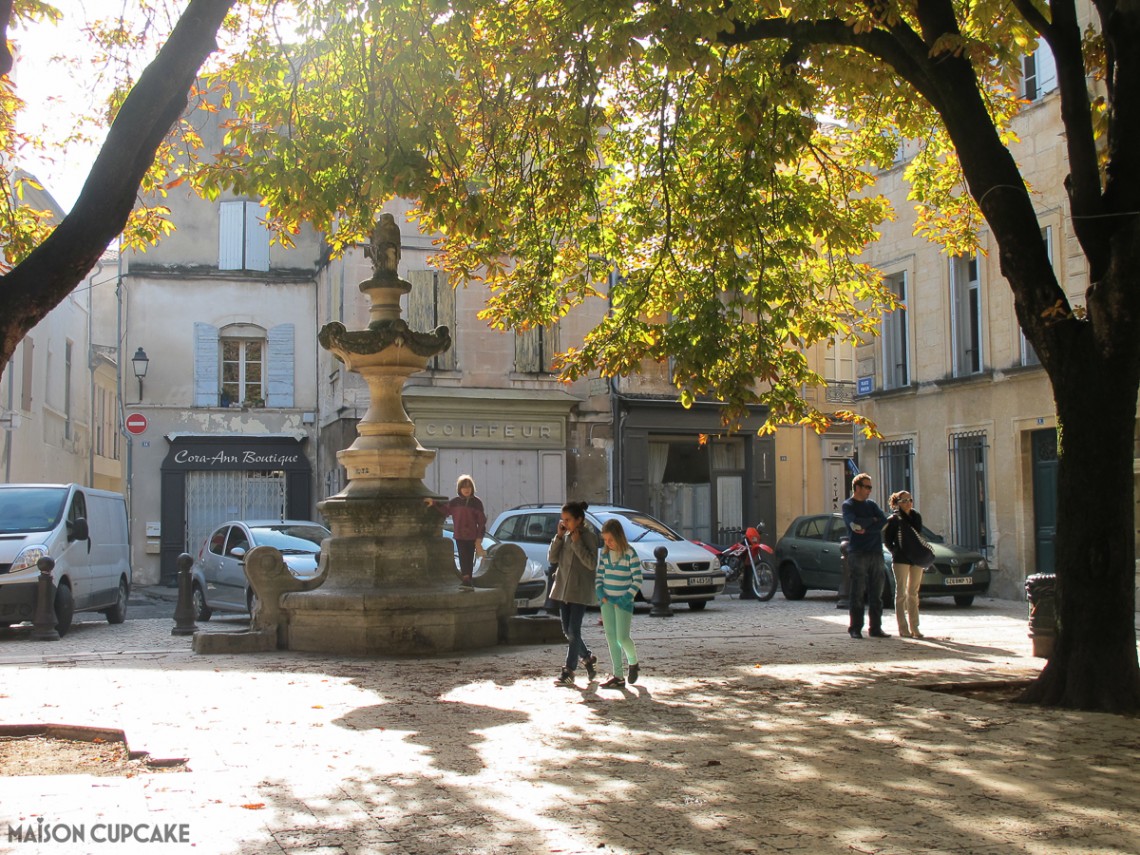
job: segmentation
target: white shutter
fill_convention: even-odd
[[[1041,38],[1034,56],[1036,60],[1037,86],[1038,97],[1057,89],[1058,85],[1057,78],[1056,62],[1050,46]]]
[[[279,325],[269,329],[267,336],[267,391],[266,406],[273,408],[290,408],[294,406],[294,325],[290,323]]]
[[[243,270],[243,254],[245,203],[241,201],[229,201],[220,203],[219,222],[219,270]]]
[[[253,202],[246,202],[244,216],[245,260],[245,270],[269,271],[269,257],[270,233],[264,225],[260,206]]]
[[[219,407],[219,330],[210,324],[194,322],[195,345],[194,370],[194,407]]]

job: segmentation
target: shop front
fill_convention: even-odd
[[[161,584],[175,584],[178,556],[183,552],[196,553],[201,543],[213,528],[229,519],[312,519],[312,466],[304,450],[304,439],[286,436],[196,435],[172,435],[168,437],[170,448],[161,466],[160,557]]]

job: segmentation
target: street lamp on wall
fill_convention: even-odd
[[[135,377],[138,379],[139,387],[139,400],[141,403],[143,396],[143,380],[146,376],[149,364],[149,359],[143,348],[140,345],[131,360]]]

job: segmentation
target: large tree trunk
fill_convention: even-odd
[[[1102,360],[1095,355],[1089,332],[1078,335],[1080,353],[1069,353],[1052,380],[1059,423],[1059,485],[1056,553],[1059,632],[1054,652],[1041,674],[1023,697],[1023,701],[1090,710],[1119,711],[1140,709],[1140,681],[1135,632],[1135,571],[1133,453],[1138,381],[1136,367],[1130,359]]]

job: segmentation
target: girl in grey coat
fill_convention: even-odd
[[[558,531],[549,548],[548,555],[549,563],[557,565],[551,592],[552,600],[558,601],[563,631],[568,643],[565,663],[560,676],[555,682],[559,685],[574,686],[574,673],[580,658],[589,678],[592,682],[596,676],[596,657],[590,652],[582,638],[581,628],[586,607],[595,604],[595,579],[599,548],[597,535],[585,525],[585,512],[588,507],[586,502],[571,502],[563,506]]]

